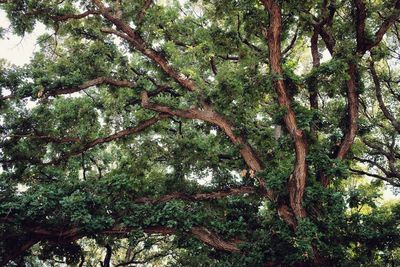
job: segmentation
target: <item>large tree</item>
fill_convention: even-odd
[[[18,67],[2,62],[0,81],[1,150],[0,207],[0,265],[60,259],[71,264],[86,264],[92,239],[106,250],[102,266],[134,264],[162,260],[157,264],[191,266],[348,266],[356,264],[398,264],[400,251],[400,205],[376,206],[380,181],[400,187],[400,124],[399,115],[400,0],[324,0],[320,1],[240,0],[145,1],[1,0],[0,7],[7,12],[13,33],[23,35],[32,31],[39,22],[48,29],[38,41],[38,50],[27,65]],[[125,245],[125,263],[115,260]],[[358,180],[377,179],[357,186],[348,182]]]

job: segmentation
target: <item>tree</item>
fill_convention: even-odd
[[[399,159],[398,80],[400,1],[302,1],[257,0],[146,1],[76,1],[2,0],[0,5],[7,13],[15,33],[22,35],[33,30],[38,22],[45,24],[49,31],[38,40],[41,49],[24,68],[3,64],[0,78],[2,127],[1,156],[2,168],[0,190],[1,264],[22,264],[37,251],[43,260],[60,256],[70,264],[85,264],[85,244],[77,242],[84,237],[95,239],[98,245],[107,248],[102,266],[109,266],[120,241],[128,238],[127,257],[132,265],[174,254],[163,262],[185,266],[327,266],[377,263],[389,265],[398,263],[400,204],[382,207],[376,205],[381,183],[373,181],[367,194],[363,186],[348,187],[345,180],[369,176],[396,186],[400,185]],[[175,236],[164,240],[159,256],[151,249],[154,236]],[[132,258],[132,251],[148,251],[138,259]]]

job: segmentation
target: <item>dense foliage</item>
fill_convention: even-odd
[[[27,65],[18,67],[1,60],[0,71],[0,162],[0,265],[36,266],[68,264],[75,266],[169,266],[400,266],[400,202],[383,203],[381,196],[384,189],[400,187],[400,107],[400,68],[400,0],[325,0],[321,1],[241,0],[163,0],[154,1],[103,0],[82,1],[0,0],[0,6],[7,14],[12,32],[22,36],[33,31],[40,22],[48,28],[38,41],[38,50]],[[4,38],[7,29],[0,31]]]

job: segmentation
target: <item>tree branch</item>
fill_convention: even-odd
[[[130,43],[133,47],[142,53],[153,61],[160,66],[163,71],[177,82],[184,88],[190,91],[195,91],[196,89],[195,85],[192,80],[189,79],[175,70],[169,63],[167,59],[162,55],[153,49],[148,47],[147,45],[140,35],[127,24],[122,20],[112,15],[106,7],[101,0],[91,0],[98,8],[102,16],[115,25],[119,31],[111,29],[108,30],[108,32],[116,35],[124,39]]]
[[[298,218],[302,218],[306,216],[305,210],[302,206],[307,174],[307,167],[306,158],[308,147],[306,138],[303,131],[297,126],[296,115],[292,108],[290,99],[283,77],[284,76],[281,64],[282,57],[281,50],[281,35],[282,29],[281,10],[279,5],[273,0],[262,0],[262,2],[269,15],[269,28],[263,31],[265,37],[268,43],[269,53],[269,59],[272,75],[276,76],[274,83],[275,90],[278,96],[279,105],[287,111],[284,117],[285,125],[294,141],[295,145],[296,161],[293,173],[289,178],[288,187],[291,207]]]
[[[356,64],[352,62],[348,67],[348,72],[349,78],[346,82],[347,87],[348,115],[348,127],[343,139],[339,147],[339,149],[336,155],[337,159],[343,160],[347,154],[351,147],[357,134],[358,126],[357,119],[358,121],[359,101],[359,95],[357,91],[357,75],[356,77],[357,68]]]
[[[18,139],[22,138],[26,138],[38,140],[42,140],[46,142],[56,143],[57,144],[72,143],[76,143],[81,142],[81,139],[73,137],[61,137],[61,138],[48,135],[43,135],[23,134],[13,134],[8,136],[10,138],[18,138]]]
[[[57,143],[76,142],[82,143],[83,145],[81,148],[65,153],[58,158],[45,163],[37,159],[25,158],[19,158],[11,160],[0,160],[0,162],[5,163],[9,163],[19,161],[25,161],[30,162],[34,164],[45,165],[57,165],[71,157],[81,154],[81,153],[101,144],[106,143],[123,138],[136,133],[141,132],[162,119],[168,118],[172,115],[166,114],[159,114],[159,115],[147,120],[142,121],[135,127],[128,128],[115,133],[109,136],[95,139],[91,141],[86,143],[82,140],[77,138],[72,138],[68,137],[64,138],[58,138],[46,136],[40,136],[36,138],[53,141]],[[35,138],[33,135],[32,138]]]
[[[56,243],[61,243],[72,242],[86,236],[82,229],[75,227],[67,230],[63,229],[53,229],[38,227],[36,227],[27,233],[30,238],[29,240],[18,247],[11,253],[6,256],[0,264],[1,266],[5,266],[10,261],[18,257],[38,242],[45,241],[50,241]],[[226,241],[216,234],[203,227],[192,227],[187,232],[187,234],[192,235],[205,244],[218,250],[234,253],[240,253],[240,250],[237,245],[243,241],[240,240],[232,240]],[[161,226],[156,226],[152,227],[148,227],[141,230],[148,234],[158,234],[167,235],[176,234],[177,230],[173,228]],[[114,227],[98,232],[103,235],[126,235],[135,229],[118,226],[114,226]]]
[[[386,182],[387,182],[393,186],[400,186],[400,183],[397,183],[393,181],[393,180],[383,176],[377,174],[366,172],[365,171],[352,168],[349,168],[349,170],[355,173],[360,175],[364,175],[375,178],[382,180]]]
[[[106,250],[106,254],[103,262],[103,266],[106,267],[110,267],[111,260],[112,254],[112,247],[108,244],[105,246]]]
[[[137,85],[133,82],[128,80],[118,80],[110,77],[106,77],[102,76],[85,82],[79,86],[74,88],[75,87],[69,88],[62,88],[45,92],[43,96],[45,97],[56,96],[65,94],[69,94],[81,91],[94,86],[101,85],[105,84],[120,87],[132,88]]]
[[[379,44],[385,34],[388,30],[396,21],[400,16],[400,0],[397,0],[391,15],[382,23],[380,27],[375,34],[374,39],[373,41],[366,45],[365,50],[369,50]]]
[[[379,79],[375,69],[374,63],[371,59],[369,66],[370,72],[373,79],[375,90],[376,96],[381,110],[384,115],[390,122],[399,134],[400,132],[400,122],[396,120],[396,119],[391,113],[386,106],[383,99],[381,87]]]
[[[234,132],[234,126],[227,120],[223,117],[213,111],[210,106],[204,106],[202,110],[196,108],[192,108],[188,110],[174,109],[167,106],[151,103],[150,104],[148,94],[145,90],[141,93],[142,105],[143,107],[161,113],[163,113],[188,119],[197,119],[217,125],[226,135],[230,139],[233,144],[241,146],[240,153],[243,158],[247,164],[252,170],[256,171],[260,171],[262,168],[262,163],[255,153],[252,148],[245,140],[242,136],[237,136]],[[265,182],[261,179],[259,179],[260,186],[264,188],[266,187]],[[273,200],[273,192],[269,189],[267,195]]]
[[[365,51],[366,42],[365,37],[365,28],[366,12],[365,3],[361,0],[354,0],[354,3],[356,7],[355,15],[356,17],[356,32],[357,48],[357,52],[362,53],[366,52]]]
[[[125,129],[107,137],[98,138],[87,143],[80,149],[70,152],[65,154],[59,158],[48,163],[45,165],[51,165],[56,164],[56,165],[72,156],[78,155],[85,151],[86,151],[100,144],[106,143],[132,135],[132,134],[140,132],[144,130],[161,120],[171,116],[167,114],[159,114],[159,115],[147,120],[141,122],[135,127]]]
[[[7,263],[12,260],[17,258],[22,255],[33,246],[37,243],[39,242],[39,240],[34,238],[30,238],[20,246],[18,246],[14,247],[11,251],[8,251],[6,255],[2,255],[5,257],[2,257],[0,262],[0,266],[6,266]]]
[[[59,22],[62,21],[66,21],[72,19],[81,19],[86,17],[90,15],[98,15],[99,13],[98,11],[92,10],[87,10],[87,11],[80,14],[67,14],[58,16],[56,15],[50,15],[50,18],[55,21]]]
[[[288,53],[294,46],[296,42],[298,34],[299,28],[297,27],[293,36],[290,43],[289,44],[282,52],[282,55],[284,55]]]
[[[233,195],[254,194],[259,192],[257,188],[249,186],[240,186],[242,187],[231,188],[224,190],[220,191],[216,191],[208,193],[200,193],[192,195],[187,194],[179,192],[168,194],[158,198],[151,198],[145,197],[139,198],[134,200],[135,203],[148,204],[157,204],[167,202],[171,200],[175,200],[177,199],[189,201],[205,201],[218,199]]]
[[[76,87],[63,87],[38,93],[38,97],[46,98],[49,97],[53,97],[61,95],[70,94],[84,90],[94,86],[103,85],[110,85],[120,87],[133,88],[137,85],[133,82],[128,80],[120,80],[109,77],[102,76],[91,80],[89,80]],[[0,98],[0,100],[4,100],[11,99],[17,97],[14,95],[8,95]],[[31,97],[33,93],[28,93],[20,98],[27,97]]]
[[[122,20],[112,15],[108,10],[101,0],[91,0],[98,8],[103,17],[116,26],[117,30],[111,29],[103,29],[103,31],[119,36],[127,41],[137,50],[157,64],[167,75],[173,79],[182,87],[191,92],[197,91],[197,88],[194,82],[173,68],[166,58],[160,53],[149,47],[138,33]],[[203,111],[193,109],[189,112],[179,111],[172,111],[167,107],[148,105],[148,96],[146,92],[146,97],[147,101],[143,101],[144,98],[142,96],[142,106],[153,110],[159,112],[167,113],[176,116],[193,119],[199,119],[216,124],[223,130],[234,144],[243,145],[240,151],[242,156],[249,167],[255,171],[260,171],[262,168],[262,163],[255,152],[242,136],[237,136],[232,132],[233,127],[225,118],[211,110],[210,104],[202,103]],[[260,185],[265,188],[265,182],[261,179],[259,179]],[[272,191],[269,191],[271,196]]]

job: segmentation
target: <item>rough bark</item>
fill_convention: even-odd
[[[281,64],[282,55],[281,52],[281,36],[282,30],[281,11],[279,6],[274,0],[264,0],[262,1],[269,15],[269,29],[264,33],[269,47],[269,58],[271,73],[275,78],[274,84],[276,92],[278,96],[278,101],[280,106],[286,109],[286,113],[284,117],[285,125],[294,141],[295,147],[296,161],[293,173],[290,175],[288,183],[288,188],[290,199],[290,205],[294,213],[297,218],[302,218],[306,216],[305,210],[302,206],[307,174],[307,165],[306,161],[307,149],[307,142],[303,131],[297,127],[296,116],[291,106],[291,102],[283,77],[283,72]]]

